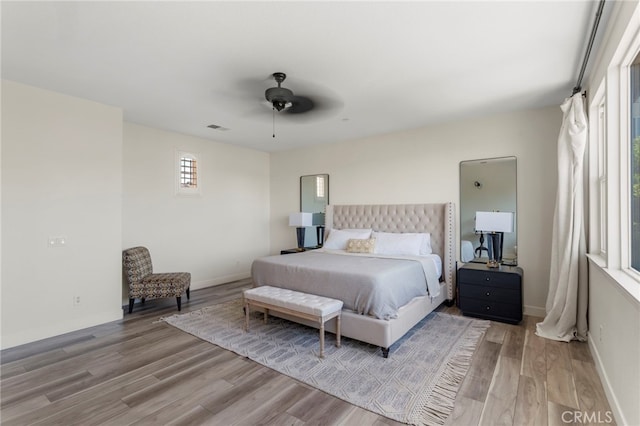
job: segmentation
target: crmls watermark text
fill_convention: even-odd
[[[565,423],[575,423],[602,424],[613,423],[614,419],[611,411],[602,412],[600,411],[587,412],[575,411],[564,411],[561,416],[562,422]]]

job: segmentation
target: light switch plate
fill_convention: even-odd
[[[49,236],[48,241],[48,247],[63,247],[67,244],[67,240],[66,236]]]

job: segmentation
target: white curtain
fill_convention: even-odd
[[[584,183],[583,170],[584,156],[587,140],[587,120],[584,108],[584,101],[581,93],[577,93],[562,104],[563,120],[558,140],[558,183],[551,244],[551,263],[549,289],[546,304],[546,316],[542,322],[537,324],[536,335],[559,341],[586,340],[587,327],[588,286],[584,216]]]

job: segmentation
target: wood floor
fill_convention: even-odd
[[[7,350],[1,352],[1,403],[0,416],[2,425],[130,425],[199,424],[222,425],[392,425],[398,423],[354,406],[185,333],[156,320],[162,316],[176,314],[175,299],[148,301],[122,320]],[[569,344],[550,341],[535,336],[533,331],[538,318],[527,317],[519,326],[493,323],[476,350],[471,367],[460,389],[453,412],[447,423],[451,425],[557,425],[584,424],[585,412],[591,420],[597,419],[590,413],[599,413],[599,421],[611,418],[609,406],[586,344],[574,342]],[[247,280],[191,292],[191,301],[183,301],[183,312],[239,297],[241,289],[250,286]],[[453,307],[441,309],[457,316],[458,310]]]

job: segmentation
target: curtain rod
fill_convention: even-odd
[[[581,85],[585,70],[587,65],[598,27],[605,1],[606,0],[600,0],[597,11],[595,17],[586,51],[584,56],[582,65],[576,85],[573,89],[572,95],[574,95],[582,90]]]

